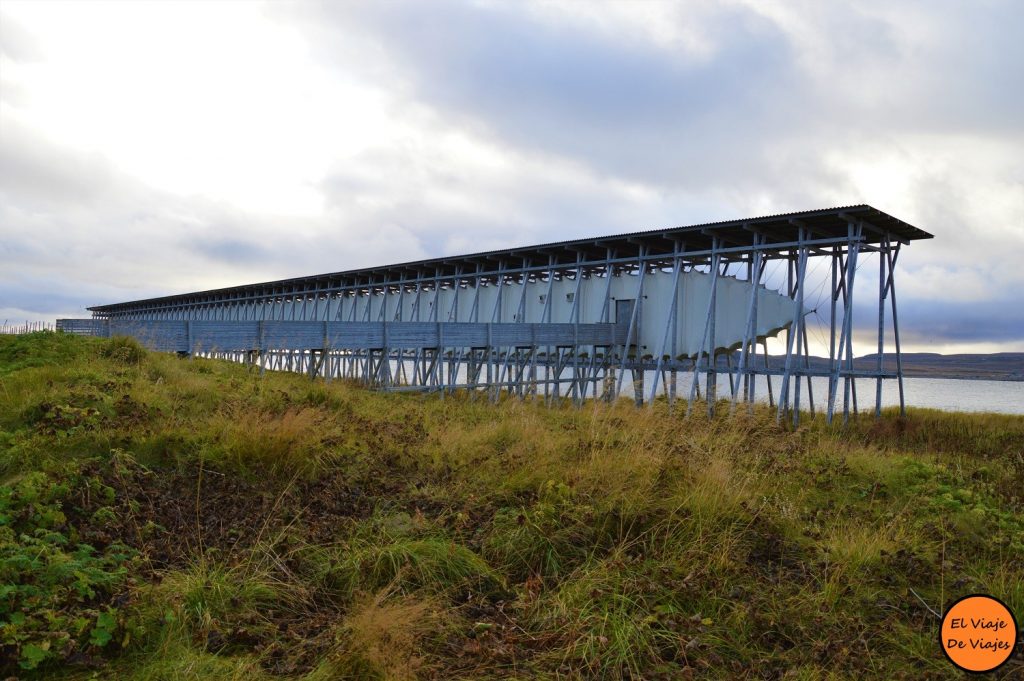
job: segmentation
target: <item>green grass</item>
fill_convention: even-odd
[[[374,393],[340,381],[326,384],[295,375],[254,373],[239,365],[144,352],[135,342],[39,333],[0,341],[0,678],[273,679],[772,678],[960,678],[938,650],[935,612],[969,592],[991,592],[1024,617],[1024,417],[914,410],[832,427],[809,417],[798,430],[776,426],[770,410],[710,420],[620,404],[548,409],[537,403]],[[1010,663],[1003,676],[1024,673],[1020,663]]]

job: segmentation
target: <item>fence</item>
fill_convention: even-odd
[[[33,322],[27,321],[20,323],[9,324],[6,319],[0,327],[0,335],[18,335],[42,331],[53,331],[57,328],[53,322],[37,321]]]

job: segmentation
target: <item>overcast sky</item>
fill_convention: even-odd
[[[936,235],[934,241],[913,243],[901,256],[897,282],[905,349],[942,352],[1024,350],[1024,3],[991,1],[769,2],[763,0],[677,3],[503,2],[69,2],[0,0],[0,322],[87,315],[88,305],[515,245],[866,202]]]

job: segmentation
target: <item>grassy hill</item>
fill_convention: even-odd
[[[621,404],[552,409],[511,400],[495,405],[468,398],[385,394],[283,374],[256,375],[237,365],[146,353],[133,343],[44,333],[0,339],[0,678],[243,679],[711,678],[960,678],[938,649],[936,613],[961,595],[983,591],[1003,598],[1024,622],[1024,417],[911,411],[907,418],[862,419],[844,430],[813,421],[797,430],[776,427],[768,411],[709,420]],[[1000,675],[1024,674],[1019,655]]]

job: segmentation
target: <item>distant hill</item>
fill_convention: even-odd
[[[902,358],[904,375],[908,377],[920,377],[993,380],[1024,381],[1024,353],[962,354],[944,355],[936,353],[903,353]],[[869,370],[877,367],[877,353],[854,358],[854,368]],[[883,368],[895,372],[896,364],[895,355],[891,353],[883,353]],[[812,357],[810,362],[813,369],[827,369],[827,358]],[[785,356],[770,356],[770,362],[773,367],[779,367],[785,362]],[[756,366],[761,366],[764,362],[759,358]]]
[[[945,355],[934,353],[903,353],[902,358],[905,376],[938,377],[998,380],[1024,380],[1024,353],[963,354]],[[877,366],[877,353],[855,359],[855,366]],[[887,353],[883,355],[883,366],[895,369],[895,355]]]

